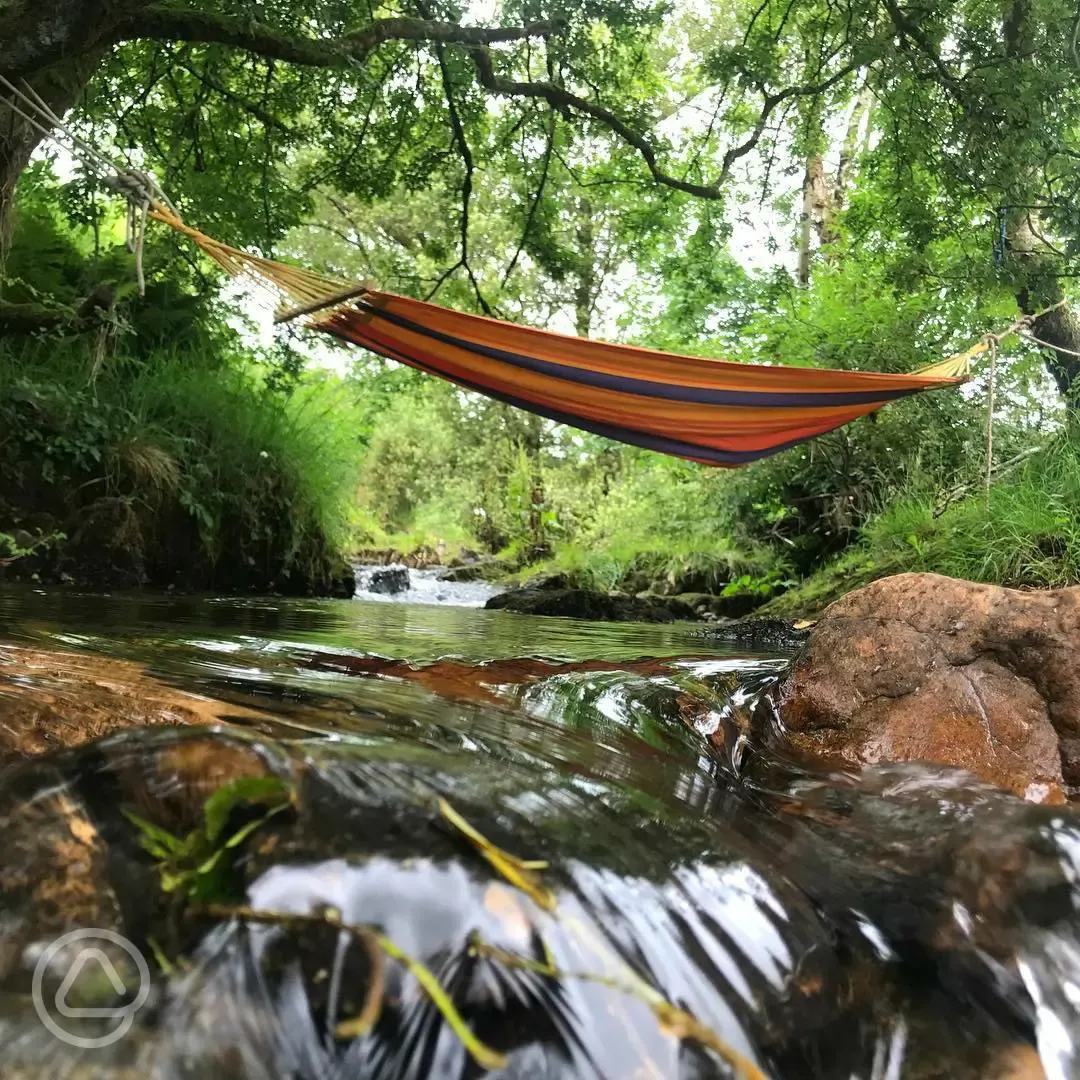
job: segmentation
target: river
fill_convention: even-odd
[[[642,626],[539,619],[439,603],[79,595],[65,590],[0,590],[0,720],[28,696],[44,695],[77,725],[81,706],[62,657],[33,676],[4,677],[5,645],[89,654],[107,682],[110,662],[134,662],[160,682],[224,703],[227,724],[135,730],[0,767],[0,1077],[11,1078],[335,1080],[443,1077],[642,1078],[770,1077],[779,1080],[1057,1080],[1078,1075],[1080,829],[1071,810],[1028,805],[951,771],[903,765],[837,775],[787,757],[770,695],[789,657],[729,647],[695,625]],[[76,925],[112,931],[146,958],[145,993],[83,978],[81,1008],[63,1011],[64,1039],[41,1021],[40,997],[62,1003],[65,953],[48,954],[52,938]]]

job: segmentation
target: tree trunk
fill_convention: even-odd
[[[1019,308],[1025,315],[1032,315],[1058,304],[1064,299],[1064,289],[1057,274],[1059,258],[1042,232],[1037,212],[1029,210],[1019,210],[1013,214],[1007,230],[1007,258],[1015,283],[1015,294]],[[1080,316],[1067,305],[1045,313],[1034,320],[1031,330],[1034,336],[1049,345],[1044,351],[1045,363],[1071,413],[1080,406]]]
[[[1065,295],[1060,280],[1056,275],[1055,256],[1041,235],[1037,218],[1033,211],[1020,212],[1009,234],[1009,257],[1016,271],[1018,305],[1024,314],[1031,315],[1061,302]],[[1039,316],[1032,325],[1033,335],[1050,346],[1044,352],[1047,367],[1070,411],[1080,406],[1080,324],[1080,316],[1066,305]]]
[[[146,0],[0,0],[0,73],[19,86],[25,79],[57,115],[63,116],[77,100],[105,54],[109,37],[118,22],[140,6]],[[10,238],[14,190],[19,178],[44,135],[10,107],[11,92],[0,87],[0,261]]]
[[[804,147],[806,166],[803,182],[801,212],[799,222],[797,281],[802,288],[810,285],[812,253],[815,233],[819,246],[831,233],[831,196],[826,178],[824,158],[828,143],[824,129],[824,120],[821,103],[815,100],[809,106],[804,117],[806,137]]]
[[[14,193],[17,182],[35,150],[45,137],[44,133],[3,101],[8,100],[8,94],[0,94],[0,265],[10,239]],[[62,116],[75,104],[101,60],[102,52],[96,51],[75,59],[64,61],[29,77],[26,81],[56,114]],[[20,109],[27,111],[22,103],[17,103]]]
[[[809,155],[803,185],[803,202],[800,223],[799,253],[797,274],[800,287],[809,287],[813,235],[816,233],[818,244],[828,243],[835,238],[832,231],[831,201],[825,176],[823,155],[816,150]]]
[[[597,289],[595,232],[592,217],[593,209],[588,199],[583,197],[577,200],[575,237],[576,257],[574,299],[575,331],[579,337],[589,337]]]
[[[1007,259],[1014,278],[1017,303],[1024,314],[1032,315],[1064,300],[1064,289],[1057,274],[1059,257],[1044,234],[1037,211],[1021,208],[1013,211],[1007,224]],[[1080,402],[1080,316],[1066,305],[1040,316],[1031,326],[1034,336],[1049,345],[1044,351],[1045,363],[1064,400],[1071,419],[1075,419]],[[1030,62],[1032,0],[1014,0],[1004,16],[1003,31],[1007,56],[1019,62]],[[1019,175],[1017,203],[1037,204],[1041,202],[1039,176],[1033,172]]]
[[[1074,310],[1065,307],[1046,314],[1035,320],[1032,329],[1035,336],[1052,347],[1045,350],[1047,367],[1054,379],[1070,411],[1077,410],[1080,405],[1077,394],[1080,389],[1080,318]],[[1029,315],[1040,308],[1022,293],[1020,300],[1022,310]]]
[[[872,101],[872,96],[868,85],[864,83],[853,103],[840,153],[831,199],[831,210],[834,215],[842,209],[845,202],[850,176],[851,165],[858,151],[860,134]],[[830,242],[836,238],[833,233],[829,240],[824,242]]]

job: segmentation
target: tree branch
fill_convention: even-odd
[[[555,129],[555,114],[549,112],[546,147],[542,162],[541,176],[530,204],[517,248],[502,277],[502,287],[506,286],[523,252],[530,235],[532,228],[546,185],[554,149]]]
[[[760,114],[749,136],[742,142],[730,148],[724,156],[718,178],[711,184],[698,184],[681,179],[666,172],[658,164],[656,147],[640,132],[633,128],[614,112],[550,82],[542,81],[521,82],[506,79],[496,74],[490,54],[483,48],[469,49],[482,86],[491,93],[501,96],[544,100],[553,108],[565,113],[575,111],[589,117],[605,126],[641,155],[655,181],[668,187],[701,198],[718,200],[723,198],[723,188],[737,160],[751,152],[762,138],[771,115],[780,104],[794,97],[812,96],[823,93],[870,61],[870,57],[861,54],[825,80],[812,84],[792,86],[776,92],[764,94]]]
[[[916,49],[930,61],[936,73],[936,81],[944,88],[959,102],[963,102],[964,92],[959,80],[952,74],[927,36],[916,21],[908,17],[895,0],[884,0],[885,7],[893,24],[903,40],[910,42]]]
[[[698,197],[712,199],[722,199],[722,192],[717,185],[703,185],[686,182],[663,171],[658,165],[656,148],[639,132],[632,128],[614,112],[547,81],[522,82],[505,79],[495,73],[491,57],[485,49],[470,49],[481,86],[497,96],[545,100],[551,107],[563,112],[576,111],[601,123],[638,151],[657,182]]]
[[[256,20],[201,10],[179,9],[156,4],[143,9],[114,28],[110,36],[114,43],[136,39],[163,40],[227,45],[279,61],[311,67],[343,68],[364,60],[380,45],[389,41],[428,42],[465,45],[474,47],[560,33],[565,25],[558,21],[535,22],[521,27],[478,27],[437,20],[401,17],[380,19],[338,38],[317,38],[285,32]]]
[[[462,207],[460,221],[460,257],[458,265],[465,270],[478,301],[485,315],[491,315],[492,311],[478,284],[469,261],[469,229],[471,200],[474,182],[475,163],[455,101],[453,82],[447,65],[444,47],[441,42],[436,44],[436,52],[448,108],[453,140],[461,154],[464,170],[462,189]]]
[[[186,62],[180,60],[179,65],[186,71],[210,90],[231,101],[241,109],[257,119],[266,129],[274,129],[288,136],[294,136],[295,132],[289,126],[260,106],[247,100],[216,79],[205,70],[201,72]]]
[[[62,307],[53,307],[36,303],[17,303],[0,299],[0,335],[25,335],[46,332],[73,334],[83,333],[103,325],[96,312],[87,304],[83,305],[87,310]]]

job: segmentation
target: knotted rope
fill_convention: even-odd
[[[0,95],[0,101],[46,138],[61,146],[79,160],[107,188],[124,198],[127,203],[125,242],[128,249],[135,257],[136,273],[140,297],[146,294],[143,258],[147,217],[151,208],[161,206],[178,218],[177,211],[151,174],[127,165],[118,165],[97,148],[83,139],[66,124],[24,79],[21,88],[0,73],[0,85],[9,93],[7,97]]]
[[[147,219],[151,209],[158,206],[165,206],[180,220],[174,208],[152,175],[142,170],[125,169],[102,179],[103,184],[126,200],[127,206],[125,225],[125,247],[134,255],[139,295],[145,296],[145,278],[143,266],[143,256]]]

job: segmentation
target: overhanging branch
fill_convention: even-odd
[[[549,106],[565,113],[573,111],[583,114],[602,124],[639,152],[656,181],[670,187],[701,198],[718,199],[723,197],[719,185],[702,185],[682,180],[663,171],[657,163],[657,150],[646,137],[631,127],[614,112],[547,81],[524,82],[505,79],[495,73],[490,54],[482,47],[469,50],[482,86],[491,93],[505,97],[539,99],[547,102]]]
[[[712,184],[699,184],[676,177],[661,168],[657,159],[657,149],[647,137],[632,127],[614,112],[550,82],[542,81],[523,82],[506,79],[495,72],[491,56],[484,48],[472,48],[470,54],[476,67],[480,83],[489,92],[500,96],[544,100],[551,107],[564,113],[576,112],[589,117],[608,128],[623,141],[638,151],[656,182],[699,198],[718,200],[723,199],[723,189],[737,161],[755,148],[765,133],[770,118],[778,106],[792,98],[814,96],[826,92],[849,75],[867,65],[870,60],[869,55],[860,55],[828,77],[816,83],[792,86],[772,93],[764,93],[758,118],[746,139],[730,148],[724,155],[719,175]]]
[[[463,25],[439,20],[401,17],[381,19],[337,38],[319,38],[289,33],[255,20],[208,11],[150,5],[116,26],[111,35],[113,42],[141,39],[229,45],[270,59],[311,67],[332,68],[346,67],[364,60],[381,44],[391,41],[406,41],[465,45],[475,47],[560,33],[564,25],[556,21],[535,22],[524,26],[489,28]]]

